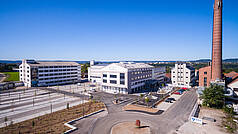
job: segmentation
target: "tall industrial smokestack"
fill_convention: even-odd
[[[215,0],[214,7],[213,24],[213,31],[212,48],[212,76],[211,80],[213,81],[217,80],[221,80],[222,78],[222,12],[223,4],[222,0]]]

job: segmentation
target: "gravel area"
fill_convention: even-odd
[[[205,120],[203,119],[203,125],[197,124],[190,121],[187,122],[183,125],[176,131],[171,132],[171,134],[206,134],[226,134],[226,130],[225,129],[221,127],[222,119],[225,115],[224,114],[221,110],[219,110],[207,108],[202,107],[199,114],[199,118],[201,118],[202,119],[204,117],[214,118],[216,121],[217,122],[208,121],[210,120]]]

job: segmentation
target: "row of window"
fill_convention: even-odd
[[[77,77],[77,75],[72,75],[74,76],[69,76],[59,77],[45,78],[41,78],[38,80],[51,80],[56,79],[69,78]]]
[[[133,71],[143,71],[152,70],[149,68],[140,68],[136,69],[133,69]]]
[[[77,71],[79,69],[59,69],[57,70],[39,70],[39,72],[54,72],[67,71]]]
[[[142,80],[144,81],[132,82],[131,85],[132,86],[146,82],[148,80]]]
[[[96,76],[90,76],[90,78],[100,78],[102,77]]]
[[[110,80],[110,84],[117,84],[117,81],[115,80]],[[125,81],[120,81],[121,86],[122,85],[125,85]],[[105,79],[103,79],[103,83],[107,83],[107,80]]]
[[[24,80],[25,82],[25,77],[24,79],[22,78],[19,80],[23,81]],[[29,82],[29,79],[26,80]]]
[[[178,85],[185,85],[182,83],[178,83]],[[176,83],[174,80],[173,83]],[[185,83],[188,84],[188,82]]]
[[[20,72],[23,72],[23,70],[20,70]],[[26,72],[29,73],[29,70]]]
[[[59,73],[45,74],[39,74],[39,77],[47,76],[51,76],[64,75],[77,74],[77,72],[73,72],[69,73]]]
[[[38,68],[66,68],[77,67],[79,66],[41,66]]]
[[[147,71],[143,71],[131,72],[131,74],[138,74],[147,73],[151,73],[153,71],[149,70],[145,70]]]
[[[178,76],[178,78],[183,78],[183,76]],[[172,77],[175,78],[175,76]],[[188,78],[188,76],[185,77]]]
[[[120,79],[125,79],[125,73],[120,73]],[[117,75],[114,75],[110,74],[110,78],[117,78]],[[107,74],[103,74],[104,79],[106,76],[107,78]]]
[[[148,74],[150,75],[145,75],[132,78],[131,79],[131,80],[135,80],[144,78],[148,78],[152,76],[152,74]]]

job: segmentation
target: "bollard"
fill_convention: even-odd
[[[136,120],[136,125],[139,129],[141,124],[140,120]]]

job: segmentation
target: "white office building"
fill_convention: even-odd
[[[150,84],[151,80],[162,82],[164,79],[165,72],[165,68],[164,67],[154,68],[154,67],[147,64],[142,63],[124,62],[119,62],[121,63],[103,64],[91,65],[88,69],[88,78],[92,83],[96,83],[100,85],[101,85],[101,90],[111,93],[120,93],[127,94],[141,92],[145,91],[147,89],[146,87]]]
[[[23,60],[21,66],[20,64],[19,69],[20,81],[23,81],[25,86],[31,87],[38,86],[44,86],[59,85],[80,82],[81,78],[81,65],[75,62],[38,62],[34,60]]]
[[[102,90],[107,92],[114,93],[124,93],[124,94],[140,92],[140,91],[145,90],[146,85],[146,81],[147,82],[152,79],[152,72],[153,66],[151,66],[147,64],[141,63],[125,62],[122,62],[118,63],[113,63],[107,66],[102,69]]]
[[[171,69],[171,77],[172,85],[175,87],[190,87],[194,84],[195,80],[195,69],[193,67],[186,63],[176,63],[174,68]]]

